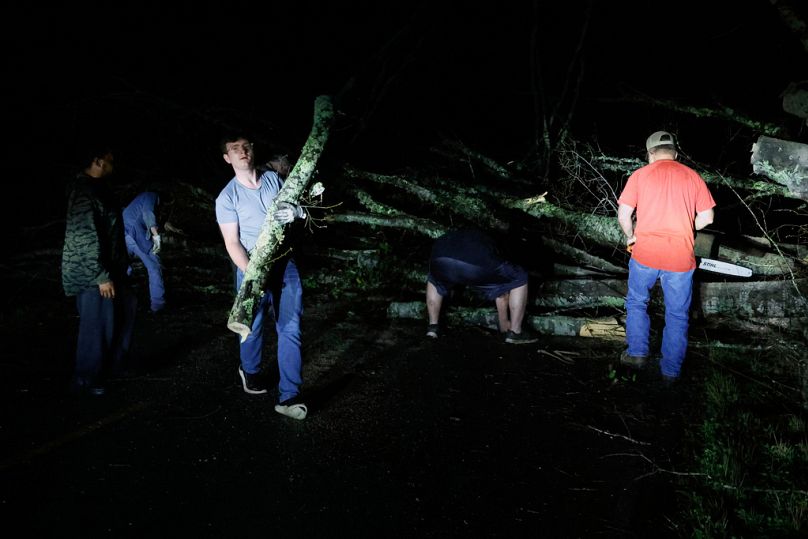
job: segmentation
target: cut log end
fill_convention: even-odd
[[[251,332],[251,328],[244,324],[240,322],[236,321],[228,321],[227,328],[236,333],[240,336],[240,342],[244,343]]]

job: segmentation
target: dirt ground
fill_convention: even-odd
[[[16,255],[3,267],[8,288],[2,319],[0,466],[0,513],[6,528],[23,529],[35,537],[66,536],[149,537],[177,536],[228,537],[300,536],[469,537],[675,537],[679,496],[669,473],[681,460],[679,442],[694,402],[687,394],[698,371],[698,351],[678,388],[661,388],[653,376],[610,379],[621,344],[591,339],[546,337],[537,345],[508,346],[484,328],[451,328],[437,341],[425,339],[423,322],[387,319],[389,297],[365,298],[349,291],[334,301],[322,290],[307,290],[304,299],[304,380],[310,415],[300,423],[273,411],[274,395],[247,396],[241,389],[237,374],[237,337],[224,326],[231,302],[229,265],[217,245],[195,249],[195,257],[169,245],[163,249],[170,303],[164,314],[150,315],[140,301],[134,347],[136,374],[113,381],[105,397],[72,398],[64,393],[70,373],[77,321],[73,303],[61,293],[58,269],[60,249],[52,243]],[[539,349],[578,352],[574,364],[566,364],[539,353]],[[269,338],[266,353],[274,358],[274,339]]]

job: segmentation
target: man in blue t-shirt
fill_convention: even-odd
[[[466,286],[482,297],[495,301],[498,315],[498,327],[507,344],[529,344],[539,340],[531,333],[522,327],[528,299],[528,275],[524,269],[503,259],[499,254],[493,240],[483,232],[473,229],[462,229],[446,233],[435,241],[431,252],[426,290],[426,299],[429,322],[426,335],[436,339],[439,334],[439,317],[444,297],[455,287]]]
[[[147,191],[137,195],[123,211],[126,244],[129,256],[139,258],[143,263],[148,275],[151,311],[155,313],[161,311],[165,306],[165,290],[163,278],[161,261],[158,255],[161,249],[161,239],[155,213],[159,202],[158,193]]]
[[[302,373],[300,319],[302,312],[302,284],[294,259],[287,254],[274,262],[249,335],[240,345],[240,365],[238,371],[244,391],[249,394],[267,394],[267,387],[261,372],[264,314],[271,310],[274,316],[278,340],[277,358],[279,370],[278,401],[275,407],[277,412],[295,419],[305,419],[308,407],[302,402],[299,388],[302,383]],[[216,216],[227,251],[235,268],[235,288],[237,294],[269,208],[282,188],[283,182],[275,171],[258,171],[254,164],[253,146],[245,136],[233,135],[222,139],[221,146],[224,160],[232,166],[235,175],[216,198]],[[307,216],[302,207],[285,203],[272,215],[276,222],[284,226]]]

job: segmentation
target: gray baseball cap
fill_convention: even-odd
[[[666,145],[675,145],[674,138],[672,134],[668,132],[664,131],[657,131],[649,136],[646,142],[646,146],[647,152],[659,146]]]

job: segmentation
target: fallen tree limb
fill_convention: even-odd
[[[554,252],[564,255],[583,266],[587,266],[605,272],[619,274],[627,274],[627,267],[621,267],[613,264],[599,257],[592,255],[581,249],[579,249],[564,242],[554,240],[548,237],[542,237],[541,240],[544,245],[548,247]]]
[[[633,97],[620,99],[619,101],[623,101],[644,103],[648,103],[673,111],[690,115],[697,118],[714,118],[723,120],[749,128],[756,132],[760,132],[775,136],[783,134],[783,128],[775,124],[756,120],[728,106],[720,105],[714,108],[684,105],[677,101],[654,98],[643,95],[637,95]]]
[[[509,224],[497,218],[483,200],[458,193],[453,193],[438,189],[429,189],[401,176],[385,175],[373,173],[349,167],[344,167],[345,173],[353,177],[369,180],[382,185],[390,185],[415,196],[422,201],[436,207],[440,207],[460,215],[466,219],[484,227],[503,231],[509,229]]]
[[[737,189],[754,192],[756,196],[781,196],[789,198],[797,198],[783,185],[769,181],[764,181],[747,178],[737,178],[712,172],[699,166],[693,167],[706,182],[711,185],[727,186]],[[592,157],[591,161],[600,170],[605,171],[620,172],[626,177],[639,168],[645,166],[648,162],[635,158],[622,158],[603,155]]]
[[[625,237],[619,227],[616,216],[608,217],[573,211],[565,209],[546,201],[544,196],[525,199],[503,198],[500,202],[506,207],[521,210],[536,218],[551,218],[570,226],[582,237],[602,245],[624,248],[625,244]]]
[[[769,252],[759,256],[747,253],[725,246],[720,246],[718,252],[718,257],[722,260],[735,264],[752,268],[753,274],[767,276],[773,276],[786,275],[790,274],[796,270],[796,265],[793,259],[784,255]]]
[[[284,229],[272,217],[279,203],[286,202],[297,204],[305,189],[315,168],[328,136],[334,113],[332,99],[327,96],[318,96],[315,101],[313,127],[296,163],[277,196],[268,209],[266,218],[252,253],[239,290],[230,312],[227,325],[228,329],[240,335],[243,342],[250,333],[255,314],[265,287],[266,277],[276,257],[278,248],[284,237]]]
[[[616,217],[608,217],[567,210],[548,202],[542,196],[528,199],[503,199],[502,203],[509,207],[522,210],[532,216],[539,218],[547,217],[558,221],[574,229],[579,236],[599,244],[623,250],[625,238],[618,225]],[[717,258],[739,265],[751,268],[754,274],[763,275],[784,275],[792,273],[795,268],[795,263],[792,258],[776,253],[767,253],[762,256],[758,256],[746,253],[724,246],[719,246]]]
[[[325,222],[336,223],[353,223],[365,225],[395,228],[414,231],[425,235],[433,239],[440,236],[449,230],[448,228],[431,220],[407,215],[379,215],[357,212],[345,212],[327,215],[324,219]]]
[[[469,148],[461,142],[456,140],[444,139],[442,144],[450,150],[457,153],[457,158],[461,157],[478,162],[484,166],[491,172],[503,179],[511,181],[520,181],[515,179],[512,172],[509,168],[482,154]],[[448,152],[443,152],[439,149],[432,150],[448,156]],[[520,166],[516,165],[512,167],[518,171]]]

